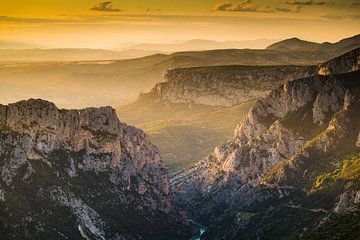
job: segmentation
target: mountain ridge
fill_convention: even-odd
[[[186,236],[191,236],[191,230],[187,224],[185,217],[171,202],[167,172],[161,161],[161,157],[157,149],[150,141],[143,131],[119,122],[114,109],[110,107],[69,110],[59,109],[52,103],[41,100],[30,99],[5,106],[0,104],[0,162],[1,216],[1,235],[10,238],[14,236],[18,238],[57,239],[69,238],[74,239],[144,239],[165,239],[170,234],[175,239],[182,239]],[[159,230],[152,228],[160,223]],[[172,229],[169,233],[160,228]],[[20,225],[12,224],[15,222],[24,223]]]
[[[341,49],[347,51],[349,51],[357,47],[360,41],[360,34],[350,37],[342,39],[337,42],[333,43],[327,42],[320,43],[312,42],[300,39],[296,37],[288,39],[283,40],[279,42],[273,44],[267,47],[266,49],[271,50],[278,50],[283,51],[290,50],[294,51],[298,50],[309,51],[319,50],[324,51],[333,51],[338,52],[340,48]]]
[[[274,226],[264,218],[271,218],[271,214],[275,214],[280,221],[291,217],[292,211],[284,211],[297,202],[300,209],[304,204],[311,205],[312,218],[318,220],[330,214],[338,198],[347,189],[341,188],[326,199],[321,191],[311,196],[306,195],[317,176],[331,168],[332,164],[339,163],[349,154],[359,151],[357,143],[360,129],[356,126],[359,116],[356,112],[359,105],[357,101],[359,80],[359,59],[360,48],[330,61],[322,66],[331,66],[331,62],[343,61],[347,59],[346,64],[333,66],[344,66],[343,70],[337,68],[328,75],[318,75],[289,82],[275,89],[265,98],[257,101],[250,110],[246,118],[238,125],[234,137],[216,148],[209,156],[199,161],[191,168],[173,177],[170,182],[175,199],[178,204],[188,207],[192,213],[211,230],[205,234],[205,239],[234,239],[243,238],[278,239],[285,236],[290,226],[286,224]],[[303,217],[303,209],[295,215],[307,220],[299,221],[299,228],[293,227],[294,233],[301,232],[301,227],[309,226],[309,215]],[[322,210],[319,203],[325,199],[333,204],[326,205],[326,210]],[[325,158],[335,152],[340,154],[335,159]],[[307,145],[318,141],[311,150],[305,150]],[[309,178],[305,185],[300,183],[305,178]],[[309,198],[314,198],[313,204],[309,204]],[[328,134],[326,129],[333,129]],[[342,208],[347,209],[349,204]]]

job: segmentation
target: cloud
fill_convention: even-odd
[[[105,2],[100,2],[96,3],[92,6],[90,10],[98,11],[109,12],[118,12],[121,10],[117,8],[114,8],[112,3],[111,1],[107,1]]]
[[[163,11],[163,9],[157,8],[158,9],[147,8],[146,11],[149,12],[158,12]]]
[[[263,7],[261,8],[256,5],[251,1],[253,0],[243,0],[239,3],[233,3],[229,1],[224,1],[220,3],[218,3],[213,9],[214,11],[218,11],[237,12],[272,12],[273,10],[268,7]]]
[[[7,23],[59,23],[64,22],[64,21],[60,19],[56,19],[38,18],[21,18],[6,16],[0,16],[0,23],[4,22]]]
[[[353,19],[360,20],[360,15],[349,15],[347,16]]]
[[[302,6],[308,5],[306,6],[315,5],[324,5],[325,3],[324,1],[320,1],[308,0],[292,0],[290,1],[286,1],[286,4],[291,5],[304,5]]]
[[[299,13],[302,8],[302,6],[297,5],[295,6],[288,8],[290,7],[276,7],[276,10],[282,12],[295,13]]]
[[[334,15],[328,14],[330,15],[324,15],[320,17],[331,20],[341,20],[345,18],[346,17],[338,15]]]

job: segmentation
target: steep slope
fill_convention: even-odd
[[[41,100],[28,100],[5,106],[0,105],[0,210],[0,235],[6,239],[156,239],[185,239],[191,237],[190,228],[184,224],[185,220],[171,202],[167,174],[157,149],[142,131],[119,121],[114,110],[109,107],[96,109],[92,108],[81,110],[60,110],[54,104]]]
[[[288,81],[303,77],[310,76],[315,73],[315,67],[280,66],[276,67],[266,66],[219,66],[215,67],[207,67],[185,68],[176,69],[168,71],[165,77],[165,82],[159,83],[152,89],[153,93],[159,96],[163,101],[167,101],[175,103],[183,103],[202,104],[212,106],[230,106],[248,101],[252,99],[258,99],[267,95],[274,86],[281,85]]]
[[[274,86],[281,85],[292,80],[311,76],[315,74],[326,75],[334,73],[338,73],[354,71],[358,69],[358,52],[355,50],[343,56],[315,66],[238,66],[225,66],[205,67],[183,68],[169,70],[165,76],[165,82],[158,83],[152,90],[152,93],[158,95],[163,101],[175,103],[184,103],[201,104],[213,106],[231,106],[235,104],[246,102],[250,99],[257,99],[265,96],[272,90]]]
[[[290,82],[274,90],[265,98],[256,102],[250,110],[246,119],[240,123],[235,132],[235,137],[216,148],[214,152],[199,162],[192,168],[174,177],[171,181],[172,190],[178,203],[189,208],[196,217],[210,228],[206,235],[205,239],[275,239],[290,238],[289,228],[294,237],[298,237],[304,227],[311,228],[330,212],[340,192],[333,192],[326,199],[326,191],[307,197],[306,192],[311,190],[316,177],[341,162],[347,156],[360,151],[357,144],[360,131],[359,124],[359,71],[345,73],[359,68],[360,48],[322,65],[329,67],[328,72],[339,75],[319,75]],[[332,64],[344,60],[347,64]],[[289,227],[288,222],[298,221]]]

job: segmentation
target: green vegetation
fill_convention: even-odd
[[[232,239],[256,239],[259,237],[262,239],[286,240],[295,239],[299,239],[299,235],[303,233],[304,229],[311,228],[317,224],[320,219],[327,215],[326,213],[313,211],[317,204],[312,199],[309,204],[305,204],[305,199],[309,199],[309,196],[302,192],[294,192],[290,195],[279,199],[278,197],[271,198],[262,202],[256,202],[248,207],[239,210],[233,220],[226,223],[224,225],[232,225],[235,219],[236,223],[239,219],[243,219],[246,228],[240,228]],[[225,236],[230,233],[224,232]]]
[[[314,192],[324,188],[328,188],[332,187],[335,183],[343,183],[351,181],[355,184],[351,187],[353,188],[360,189],[360,153],[348,159],[342,161],[341,165],[332,172],[327,172],[320,175],[316,178],[313,188],[312,187],[311,192]]]
[[[351,213],[347,213],[343,215],[331,215],[330,220],[320,226],[305,234],[301,239],[308,240],[317,240],[338,239],[342,239],[346,240],[347,239],[352,240],[359,239],[360,225],[360,212],[353,212]]]
[[[228,138],[233,136],[235,128],[246,115],[253,103],[253,101],[229,107],[214,107],[201,105],[166,103],[162,101],[155,94],[149,93],[141,96],[137,101],[133,103],[118,109],[119,120],[143,129],[151,138],[153,143],[158,146],[162,154],[164,161],[167,165],[172,173],[183,168],[190,167],[194,162],[206,156],[218,145]]]
[[[238,212],[236,215],[237,219],[245,222],[249,222],[253,216],[257,215],[256,214],[249,212]]]

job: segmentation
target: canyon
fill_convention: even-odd
[[[360,219],[360,50],[356,36],[333,44],[318,44],[292,39],[272,45],[266,50],[220,50],[176,53],[169,56],[161,55],[106,64],[97,70],[112,69],[113,64],[126,72],[140,61],[143,65],[137,67],[148,74],[154,83],[160,73],[165,72],[164,81],[155,83],[149,92],[142,93],[135,102],[115,109],[111,107],[87,108],[69,110],[60,108],[52,102],[39,99],[31,99],[0,106],[0,235],[6,239],[116,239],[120,240],[185,239],[219,240],[224,239],[326,239],[327,235],[339,239],[356,239],[359,228],[356,224]],[[212,59],[217,59],[218,66],[213,65]]]

